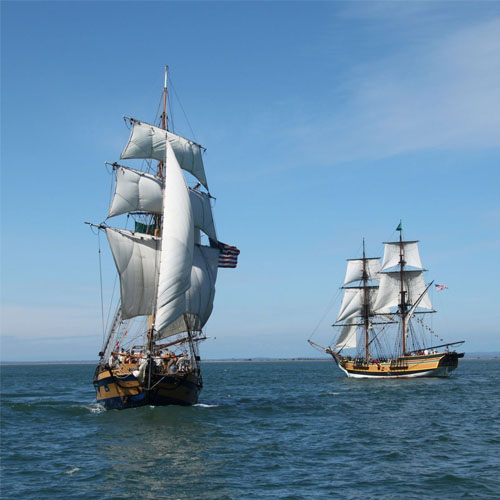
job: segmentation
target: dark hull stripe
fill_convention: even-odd
[[[347,372],[351,374],[362,375],[372,377],[396,377],[398,376],[408,378],[409,375],[413,375],[421,373],[430,372],[440,370],[440,366],[439,368],[431,368],[419,370],[407,370],[375,372],[366,370],[356,370],[346,369]],[[455,367],[448,367],[451,371]]]
[[[107,409],[125,409],[144,406],[161,406],[174,405],[189,406],[197,403],[199,393],[202,387],[201,383],[196,383],[190,380],[184,379],[178,379],[174,377],[154,377],[152,383],[157,386],[150,392],[144,391],[141,383],[132,375],[119,379],[113,376],[110,376],[100,380],[94,379],[93,383],[97,394],[97,402],[101,404]],[[102,396],[103,391],[98,389],[103,386],[118,387],[123,395],[106,397],[99,397],[99,392]],[[121,385],[120,382],[137,382],[133,385]],[[116,390],[112,391],[116,394]]]
[[[199,385],[189,380],[185,379],[178,379],[174,377],[166,376],[168,377],[157,377],[153,378],[152,383],[154,385],[160,381],[160,387],[164,385],[164,384],[178,386],[184,386],[189,387],[193,389],[199,389]],[[110,385],[114,383],[120,386],[120,382],[139,382],[139,387],[143,387],[134,375],[130,375],[126,377],[120,378],[112,376],[101,379],[100,380],[96,379],[93,380],[93,384],[96,389],[103,386]],[[129,388],[134,387],[134,386],[127,385],[126,387]]]

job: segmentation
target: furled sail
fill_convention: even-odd
[[[120,215],[128,212],[141,211],[152,213],[161,214],[163,202],[162,183],[159,177],[126,167],[120,166],[116,168],[116,178],[115,193],[109,210],[108,217]],[[193,212],[194,226],[201,230],[211,238],[217,240],[209,195],[194,189],[189,189],[189,195]]]
[[[212,312],[215,293],[215,285],[217,274],[218,255],[219,251],[216,249],[204,246],[195,245],[194,249],[193,266],[191,272],[191,285],[186,294],[186,307],[183,315],[179,316],[176,320],[165,328],[160,335],[155,335],[155,340],[167,337],[179,333],[184,332],[188,329],[192,331],[197,331],[201,330],[208,320]]]
[[[208,189],[208,186],[201,153],[201,146],[187,139],[152,125],[131,119],[133,125],[129,141],[121,155],[121,159],[154,159],[163,162],[165,161],[166,147],[167,142],[174,152],[181,168],[189,172],[195,177]]]
[[[151,314],[155,287],[155,280],[158,263],[158,249],[160,245],[159,239],[152,236],[134,234],[128,231],[111,228],[106,228],[106,233],[120,278],[121,301],[122,319],[128,319],[136,316]]]
[[[386,242],[385,245],[384,255],[381,267],[381,271],[391,268],[400,264],[400,254],[401,244],[403,247],[403,257],[406,266],[422,269],[422,263],[421,263],[417,241],[408,241],[406,242]]]
[[[356,337],[357,327],[357,323],[349,323],[344,325],[342,329],[336,344],[333,348],[337,351],[343,349],[351,348],[355,348],[357,344]]]
[[[185,306],[186,302],[185,293],[191,285],[191,270],[193,262],[194,242],[194,229],[193,216],[188,189],[179,164],[168,141],[167,143],[167,165],[165,177],[165,185],[163,201],[163,227],[160,264],[156,302],[155,329],[162,336],[163,330],[185,312]]]
[[[363,260],[366,262],[365,266],[368,281],[378,281],[379,277],[378,274],[380,270],[380,262],[379,258],[368,258],[364,259],[349,259],[347,263],[346,273],[344,281],[344,285],[357,281],[363,280]]]
[[[380,285],[374,307],[375,312],[387,312],[388,308],[397,307],[400,302],[401,276],[399,272],[388,272],[381,274]],[[426,285],[423,276],[423,271],[418,270],[412,271],[406,270],[403,274],[403,290],[407,292],[406,299],[406,304],[413,304],[423,293],[424,295],[417,307],[431,310],[433,309],[430,299],[426,291]]]

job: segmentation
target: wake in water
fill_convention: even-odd
[[[101,413],[106,411],[103,405],[100,404],[96,402],[95,402],[88,406],[82,406],[86,409],[90,411],[90,413],[97,414]]]

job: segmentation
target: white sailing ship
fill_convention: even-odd
[[[366,257],[364,245],[362,258],[348,260],[343,287],[344,295],[334,327],[341,329],[334,344],[326,348],[310,340],[311,344],[330,354],[344,373],[350,378],[407,378],[437,376],[448,376],[458,365],[458,361],[464,354],[449,349],[455,345],[461,345],[463,341],[435,345],[436,334],[425,322],[424,317],[435,312],[428,292],[433,283],[426,284],[417,241],[403,241],[401,222],[398,227],[400,241],[386,242],[383,259]]]
[[[135,222],[133,230],[120,229],[104,223],[93,226],[105,231],[119,276],[120,286],[120,301],[102,347],[94,378],[97,401],[109,409],[120,409],[148,405],[195,404],[203,384],[200,365],[199,343],[206,338],[202,330],[212,313],[218,267],[236,267],[238,248],[218,242],[212,211],[211,199],[202,156],[204,149],[198,144],[167,130],[167,71],[166,67],[161,124],[156,126],[129,117],[131,136],[120,159],[142,159],[146,169],[135,169],[115,163],[111,164],[116,178],[115,191],[108,213],[108,220],[127,213]],[[183,171],[195,177],[196,186],[188,187]]]

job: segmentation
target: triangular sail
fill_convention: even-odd
[[[167,163],[163,204],[163,230],[161,248],[160,268],[158,282],[158,289],[156,301],[155,330],[161,334],[166,327],[185,312],[185,292],[189,289],[191,282],[191,270],[193,261],[194,243],[194,226],[192,209],[187,186],[179,165],[170,145],[167,142]]]
[[[357,345],[356,333],[357,333],[357,323],[346,323],[343,327],[335,345],[333,349],[338,350],[350,348],[355,348]]]
[[[201,146],[187,139],[157,127],[134,119],[130,119],[133,125],[129,141],[121,155],[121,159],[155,159],[162,162],[165,161],[166,145],[168,142],[174,152],[181,168],[189,172],[200,181],[202,185],[208,188],[201,152]]]

